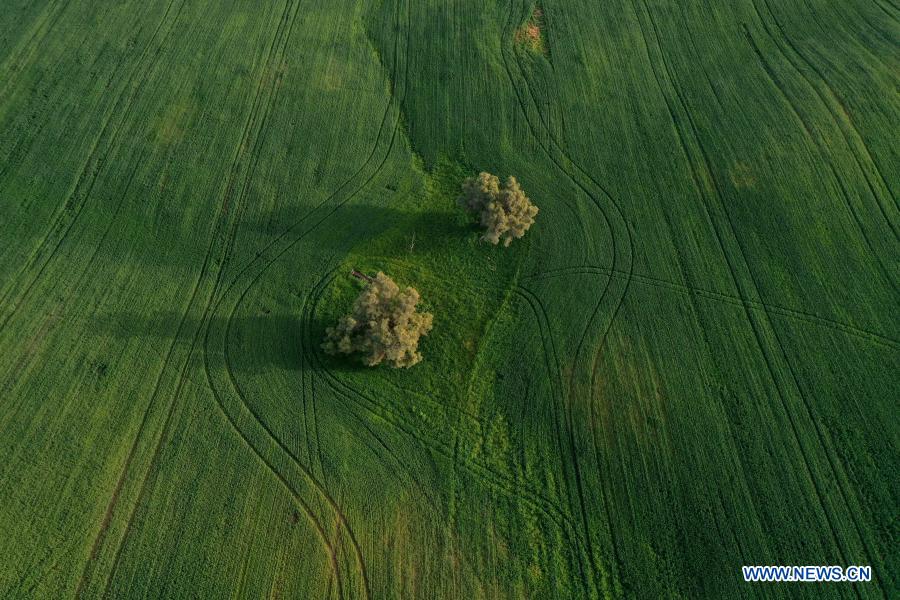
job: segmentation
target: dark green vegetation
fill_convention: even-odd
[[[271,2],[8,0],[0,27],[0,597],[283,597],[380,598],[845,596],[883,598],[898,593],[900,353],[897,136],[900,11],[893,0],[543,1],[539,20],[529,2],[478,0],[276,0]],[[421,345],[425,360],[411,369],[368,368],[321,353],[323,330],[348,308],[356,292],[349,269],[386,273],[418,288],[436,323]],[[529,234],[506,249],[485,245],[454,203],[460,180],[481,170],[515,174],[542,212]],[[864,585],[744,585],[741,564],[872,564],[875,581]],[[540,43],[524,43],[519,31],[539,28]]]

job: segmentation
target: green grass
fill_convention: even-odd
[[[900,349],[897,142],[900,12],[890,0],[541,1],[540,44],[523,43],[518,32],[535,21],[533,1],[289,0],[259,4],[184,0],[107,3],[15,0],[0,19],[0,591],[2,597],[568,598],[891,597],[897,592]],[[408,370],[372,369],[321,353],[322,334],[359,292],[350,269],[387,274],[418,289],[436,327],[422,342],[423,362]],[[454,204],[459,181],[478,170],[515,175],[541,211],[530,233],[506,250],[478,242],[478,230]],[[739,578],[744,564],[872,564],[875,581],[858,585],[748,585]]]

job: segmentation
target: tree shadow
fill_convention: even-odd
[[[123,340],[156,339],[190,345],[197,335],[197,345],[203,345],[206,327],[218,332],[227,327],[229,366],[237,372],[257,372],[261,368],[270,367],[287,371],[298,371],[311,360],[314,368],[320,364],[332,372],[360,373],[370,369],[354,355],[329,356],[321,348],[327,328],[333,325],[333,321],[322,316],[314,316],[308,326],[310,334],[308,338],[304,335],[304,324],[299,314],[265,313],[231,318],[215,317],[200,331],[201,321],[194,317],[183,317],[173,311],[160,311],[147,314],[126,311],[98,316],[93,324],[96,332]],[[307,359],[306,353],[315,354]],[[220,347],[209,350],[219,351]]]
[[[396,240],[397,251],[403,250],[406,243],[411,249],[428,251],[446,248],[455,239],[461,241],[477,230],[464,212],[447,209],[420,212],[400,207],[382,206],[367,204],[348,204],[339,208],[339,212],[330,215],[331,208],[313,208],[295,205],[280,207],[254,220],[247,220],[240,226],[250,232],[270,236],[279,236],[291,230],[301,233],[317,224],[321,219],[327,216],[334,220],[335,225],[315,236],[315,244],[328,250],[348,250],[367,238],[377,242],[384,234]]]
[[[197,345],[203,344],[207,328],[217,332],[227,329],[227,351],[238,371],[250,371],[253,367],[266,366],[289,370],[300,369],[304,349],[300,316],[262,312],[256,315],[238,316],[230,319],[222,316],[213,317],[208,323],[192,316],[184,316],[172,311],[159,311],[146,314],[126,311],[103,315],[96,318],[94,325],[97,332],[123,340],[144,339],[160,339],[175,343],[189,344],[198,336]],[[252,356],[252,360],[234,359],[235,355]],[[241,365],[249,365],[242,369]]]

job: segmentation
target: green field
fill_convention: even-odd
[[[454,0],[140,0],[5,0],[0,11],[0,598],[568,598],[896,597],[900,592],[900,10],[897,0]],[[359,288],[349,270],[382,271],[419,291],[436,324],[421,346],[425,361],[409,369],[369,368],[321,352],[322,333],[348,308]],[[509,248],[486,245],[454,201],[463,178],[483,170],[517,177],[540,210],[535,227]],[[859,584],[744,584],[740,566],[777,565],[872,565],[873,581]]]

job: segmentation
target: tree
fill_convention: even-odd
[[[422,357],[418,350],[419,339],[432,329],[433,314],[415,311],[421,295],[413,288],[408,287],[403,291],[390,277],[379,271],[374,278],[363,276],[368,283],[355,301],[350,314],[346,315],[339,320],[336,326],[327,329],[325,341],[322,346],[325,352],[332,355],[359,353],[364,364],[374,366],[384,362],[394,367],[409,367],[421,361]]]
[[[501,189],[498,177],[482,171],[477,177],[469,177],[463,182],[462,191],[458,201],[463,208],[478,215],[480,223],[486,230],[481,239],[497,245],[502,239],[504,246],[509,246],[513,239],[521,238],[534,222],[538,209],[527,197],[513,176],[508,177]]]

